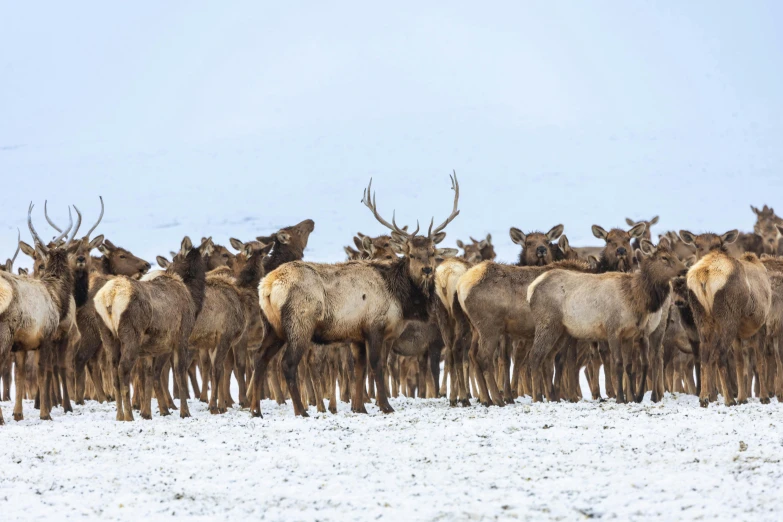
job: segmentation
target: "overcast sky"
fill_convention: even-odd
[[[381,232],[359,201],[364,184],[374,175],[382,213],[397,208],[404,221],[446,217],[451,203],[447,174],[454,168],[461,175],[463,214],[449,227],[449,241],[490,232],[514,255],[507,228],[544,229],[562,221],[573,243],[591,243],[590,224],[621,225],[626,217],[661,215],[660,228],[752,228],[749,204],[778,203],[782,189],[783,87],[783,2],[597,2],[397,2],[383,6],[369,2],[310,3],[228,2],[4,2],[0,3],[0,199],[0,258],[12,246],[29,200],[50,199],[59,209],[72,202],[95,213],[98,192],[108,201],[104,233],[147,254],[168,252],[185,233],[249,237],[311,216],[317,222],[311,245],[319,258],[338,259],[354,231]]]

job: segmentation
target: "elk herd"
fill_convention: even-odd
[[[756,224],[752,233],[697,234],[684,230],[651,236],[659,217],[608,230],[593,224],[592,234],[603,243],[600,247],[572,248],[560,224],[543,233],[510,228],[510,240],[522,248],[516,264],[497,263],[491,236],[455,242],[459,249],[442,247],[447,227],[459,214],[459,181],[452,174],[453,210],[440,224],[410,229],[380,215],[371,181],[361,201],[389,234],[376,237],[358,234],[345,249],[348,261],[328,264],[304,261],[304,251],[316,224],[310,219],[248,241],[230,238],[231,250],[203,237],[197,244],[185,236],[178,249],[156,259],[159,270],[100,235],[92,236],[103,218],[103,207],[94,225],[79,238],[83,215],[75,205],[69,208],[69,226],[61,227],[43,213],[57,237],[45,243],[33,224],[33,203],[28,207],[27,222],[33,245],[18,240],[17,251],[0,269],[0,400],[9,402],[12,382],[15,386],[14,420],[23,420],[23,399],[32,399],[44,420],[55,406],[69,412],[86,400],[116,402],[116,419],[151,418],[153,397],[162,416],[178,409],[181,417],[190,417],[188,398],[207,402],[210,413],[219,414],[233,406],[232,375],[238,385],[237,405],[261,417],[261,400],[291,401],[296,415],[307,416],[307,405],[336,413],[338,401],[349,402],[353,412],[366,413],[365,405],[373,399],[383,413],[393,412],[388,396],[446,397],[452,406],[469,406],[473,397],[485,406],[511,404],[522,395],[537,401],[581,401],[580,372],[584,371],[592,400],[641,401],[648,390],[656,403],[669,391],[698,395],[702,407],[721,398],[729,406],[756,397],[765,405],[774,397],[783,402],[783,222],[770,207],[754,208]],[[12,269],[20,251],[32,259],[32,271]]]

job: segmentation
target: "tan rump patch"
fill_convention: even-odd
[[[7,281],[4,278],[0,277],[0,314],[6,311],[12,302],[14,297],[14,293],[12,285]]]
[[[454,295],[457,291],[457,285],[461,277],[467,272],[468,268],[464,262],[458,262],[454,259],[447,259],[436,268],[435,282],[436,284],[436,293],[450,314],[453,313],[452,308]]]
[[[129,280],[123,276],[110,281],[100,289],[94,298],[94,303],[96,311],[103,322],[115,335],[117,335],[122,313],[126,310],[132,296],[132,286]]]
[[[259,302],[262,312],[278,336],[283,338],[283,333],[280,308],[284,302],[286,290],[280,287],[284,286],[278,282],[280,274],[280,269],[276,269],[262,279],[259,285]]]
[[[466,300],[470,294],[471,290],[483,279],[489,267],[490,261],[484,261],[466,271],[459,279],[457,286],[457,295],[461,306],[463,310],[467,310],[465,306]]]
[[[538,285],[551,275],[551,274],[556,272],[553,269],[552,271],[548,271],[544,273],[538,277],[528,286],[526,299],[529,304],[531,300]]]
[[[733,260],[726,255],[719,252],[713,252],[707,254],[701,259],[688,271],[687,278],[687,286],[708,314],[712,314],[715,294],[725,286],[734,269]]]

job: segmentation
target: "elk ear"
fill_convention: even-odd
[[[679,235],[682,241],[688,245],[695,246],[695,235],[690,232],[686,230],[680,230]]]
[[[344,246],[344,251],[348,257],[349,260],[353,260],[356,259],[359,254],[360,253],[352,248],[352,247],[348,246]]]
[[[783,235],[783,226],[775,224],[776,228],[779,234]]]
[[[486,240],[488,244],[492,244],[492,237],[490,233],[488,233],[486,237]]]
[[[375,252],[375,248],[373,244],[372,240],[369,236],[365,236],[361,242],[361,246],[359,250],[366,252],[371,258]]]
[[[739,235],[738,229],[734,229],[723,234],[720,238],[723,244],[730,244],[736,241]]]
[[[479,249],[483,249],[490,245],[489,241],[483,240],[477,244]]]
[[[250,259],[251,257],[257,253],[254,249],[252,244],[246,244],[245,246],[244,244],[242,249],[240,249],[240,253],[244,254],[246,258],[246,259]]]
[[[117,247],[110,241],[108,239],[104,239],[103,244],[109,251],[114,250],[116,250]]]
[[[524,245],[525,240],[526,236],[521,230],[515,227],[510,227],[509,233],[513,243],[520,245]]]
[[[566,235],[561,235],[558,241],[558,246],[564,254],[569,251],[570,251],[570,246],[569,241]]]
[[[18,274],[21,276],[28,276],[29,272],[28,273],[28,269],[20,267],[18,269]]]
[[[356,235],[358,236],[354,236],[353,240],[355,245],[357,249],[361,250],[363,249],[362,242],[365,236],[363,235]]]
[[[646,256],[654,255],[656,249],[652,242],[643,238],[640,243],[641,252]]]
[[[406,249],[407,241],[403,239],[402,242],[395,240],[393,236],[390,242],[391,247],[394,252],[399,255],[405,255]]]
[[[184,257],[192,248],[192,243],[189,237],[185,236],[182,241],[181,246],[179,253],[181,255]]]
[[[660,237],[659,240],[658,244],[658,248],[664,248],[670,250],[671,250],[671,244],[668,238],[666,237]]]
[[[242,251],[244,247],[244,243],[238,239],[234,238],[230,238],[230,245],[236,250],[241,252]]]
[[[761,214],[760,210],[752,205],[750,205],[751,210],[758,216]]]
[[[608,233],[606,230],[601,227],[597,225],[593,225],[591,228],[593,234],[596,238],[606,240]]]
[[[209,256],[213,253],[214,249],[214,244],[211,237],[202,239],[202,243],[199,247],[199,251],[203,257]]]
[[[407,240],[408,239],[404,236],[395,232],[396,231],[391,231],[391,242],[396,242],[402,244],[404,244]]]
[[[549,242],[554,241],[560,237],[563,233],[564,225],[558,224],[547,232],[546,236]]]
[[[630,219],[631,218],[626,218],[626,223],[630,226],[635,226],[636,222]]]
[[[596,270],[599,264],[599,262],[598,258],[594,255],[591,254],[587,256],[587,261],[589,266],[592,270]]]
[[[690,256],[684,260],[684,263],[687,268],[691,268],[696,262],[696,255],[692,255]]]
[[[165,270],[166,269],[170,266],[170,263],[165,257],[161,256],[157,256],[156,258],[156,262],[158,266]]]
[[[365,237],[366,237],[366,235],[360,232],[357,232],[356,237],[358,237],[360,241],[361,240]]]
[[[274,243],[270,242],[265,244],[262,242],[261,246],[257,251],[258,254],[265,256],[272,250]]]
[[[22,252],[29,257],[34,258],[35,258],[36,254],[36,249],[35,249],[26,243],[22,241],[19,241],[19,246]]]
[[[444,258],[448,258],[455,257],[458,253],[458,249],[448,248],[439,248],[441,249],[436,249],[435,253],[436,257]]]
[[[458,247],[464,249],[465,248],[464,243],[460,240],[458,239],[456,242],[456,243]]]
[[[659,220],[659,216],[655,215],[649,222],[650,226],[657,224]]]
[[[104,236],[103,235],[99,235],[92,239],[88,244],[88,252],[100,246],[104,240]]]
[[[286,232],[281,231],[276,234],[276,238],[279,243],[283,244],[287,244],[289,243],[291,238],[290,236],[291,235]]]
[[[639,239],[644,235],[646,228],[646,223],[642,222],[632,227],[628,232],[632,238]]]
[[[432,239],[432,240],[434,244],[438,244],[442,242],[445,238],[446,237],[446,233],[445,232],[441,232],[436,234],[435,234]]]

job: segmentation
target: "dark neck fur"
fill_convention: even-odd
[[[407,258],[400,258],[390,263],[384,263],[372,264],[385,281],[387,288],[401,306],[403,313],[403,318],[407,320],[418,320],[427,321],[429,317],[429,302],[434,293],[420,288],[413,282],[410,273]]]
[[[645,311],[650,313],[654,313],[661,309],[669,294],[670,288],[668,279],[662,281],[655,279],[647,267],[646,262],[641,268],[641,270],[633,274],[633,284],[635,299],[643,306]]]
[[[69,312],[71,291],[74,287],[73,275],[68,265],[67,256],[64,251],[52,250],[47,261],[45,270],[41,278],[41,280],[47,288],[52,298],[60,312],[60,319],[65,318]]]
[[[268,256],[264,258],[263,265],[265,273],[268,273],[285,263],[303,259],[303,248],[291,243],[283,245],[276,241],[272,251]]]
[[[195,306],[195,314],[197,317],[201,310],[205,293],[206,285],[206,262],[197,248],[192,248],[184,258],[173,263],[166,272],[175,273],[181,277],[189,292]]]
[[[74,287],[73,294],[77,308],[81,307],[89,300],[89,274],[88,270],[78,269],[74,272]]]
[[[252,289],[257,291],[260,281],[265,274],[264,261],[268,258],[260,253],[255,253],[247,262],[237,277],[237,284],[239,287]]]

